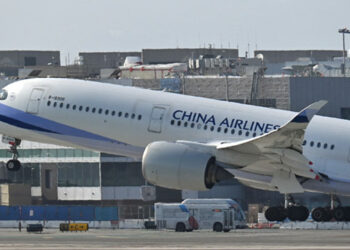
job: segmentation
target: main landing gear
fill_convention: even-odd
[[[265,212],[265,216],[267,220],[272,221],[283,221],[287,218],[292,221],[304,221],[308,218],[309,214],[309,210],[304,206],[296,205],[293,199],[290,195],[285,195],[285,206],[280,206],[272,207],[268,208]],[[314,221],[321,222],[327,222],[332,220],[341,221],[350,221],[350,206],[345,207],[341,205],[340,200],[335,196],[331,194],[331,205],[327,207],[319,207],[312,209],[311,216]],[[334,204],[337,203],[337,206]]]
[[[346,207],[342,206],[340,201],[336,196],[332,195],[331,196],[331,203],[330,207],[318,207],[313,209],[311,214],[314,221],[321,222],[321,221],[325,222],[329,221],[333,219],[337,221],[350,221],[350,207]],[[337,206],[335,206],[335,201],[337,204]]]
[[[19,155],[17,149],[21,142],[21,140],[19,139],[8,137],[5,138],[5,140],[3,136],[3,143],[4,141],[4,140],[11,145],[9,150],[12,154],[12,159],[8,161],[7,160],[6,166],[9,171],[17,171],[21,168],[21,164],[19,160],[18,159]]]
[[[265,212],[265,216],[267,220],[272,221],[283,221],[287,218],[292,221],[304,221],[308,218],[309,214],[309,210],[304,206],[297,205],[294,201],[293,197],[289,195],[285,194],[285,206],[280,206],[272,207],[268,208]]]

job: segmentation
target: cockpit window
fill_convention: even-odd
[[[5,100],[7,98],[8,94],[8,92],[4,89],[3,88],[0,92],[0,100]]]

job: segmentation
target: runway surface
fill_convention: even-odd
[[[199,231],[183,233],[178,233],[170,231],[124,230],[91,230],[87,232],[67,232],[63,233],[53,229],[47,229],[42,233],[28,233],[25,231],[19,232],[13,229],[0,229],[0,249],[109,249],[241,249],[245,250],[262,249],[286,249],[290,250],[295,249],[350,249],[350,232],[345,230],[268,230],[237,230],[226,233],[217,233],[209,231]]]

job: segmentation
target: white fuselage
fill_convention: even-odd
[[[60,79],[33,79],[16,82],[5,87],[8,97],[0,102],[0,133],[22,139],[68,146],[81,147],[93,150],[115,154],[140,157],[148,144],[155,141],[174,141],[181,140],[210,143],[216,141],[235,141],[246,140],[277,128],[289,121],[296,114],[293,112],[273,109],[170,93],[80,80]],[[332,179],[346,182],[350,182],[350,121],[320,116],[315,116],[312,120],[307,129],[305,137],[306,143],[303,148],[303,153],[313,164],[313,168]]]

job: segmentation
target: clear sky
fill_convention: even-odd
[[[342,49],[342,39],[337,29],[344,27],[350,27],[350,0],[208,0],[54,0],[0,0],[0,50],[60,50],[63,65],[69,53],[71,62],[80,52],[113,51],[139,51],[143,48],[168,48],[207,47],[210,43],[216,48],[227,47],[234,48],[238,47],[241,55],[248,49],[248,42],[251,56],[254,49]],[[350,34],[346,41],[350,42]]]

